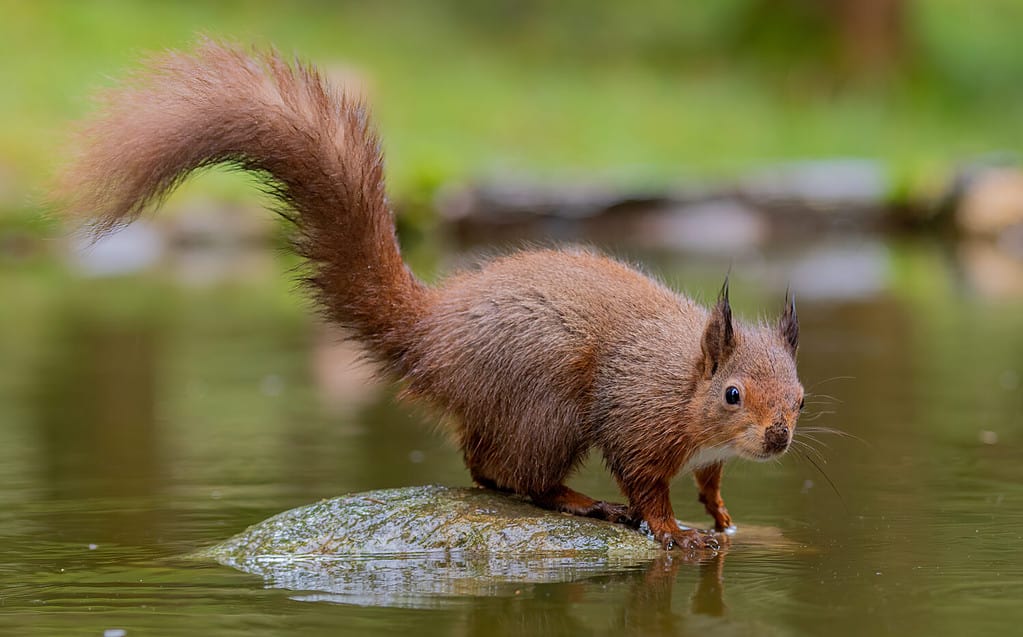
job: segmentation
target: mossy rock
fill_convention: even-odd
[[[367,492],[330,499],[284,512],[249,528],[240,534],[200,553],[224,563],[260,558],[304,558],[350,556],[366,557],[422,554],[444,552],[487,555],[561,555],[647,556],[662,549],[648,536],[620,525],[545,511],[519,498],[481,489],[422,486]]]
[[[361,493],[322,501],[281,513],[195,555],[262,576],[269,587],[318,592],[309,599],[376,605],[425,606],[453,596],[511,594],[524,584],[577,580],[605,573],[632,569],[664,556],[664,551],[650,536],[621,525],[544,511],[520,498],[479,489],[421,486]]]

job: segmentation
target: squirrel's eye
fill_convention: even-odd
[[[739,404],[740,400],[740,394],[739,389],[733,386],[728,386],[725,391],[725,398],[726,402],[730,405],[735,405]]]

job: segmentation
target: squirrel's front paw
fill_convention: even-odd
[[[733,522],[727,510],[723,505],[715,511],[717,512],[714,516],[715,522],[715,530],[719,532],[725,531],[733,526]]]
[[[688,530],[664,533],[657,537],[665,550],[679,549],[687,551],[719,551],[722,545],[718,538],[712,533],[690,529]]]
[[[709,499],[705,494],[700,494],[699,501],[704,505],[707,512],[714,520],[715,524],[715,530],[719,532],[725,531],[733,525],[732,520],[728,511],[720,497]]]

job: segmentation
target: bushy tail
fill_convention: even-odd
[[[57,197],[70,202],[70,209],[89,218],[96,229],[102,232],[131,221],[148,207],[153,207],[193,170],[223,163],[263,175],[284,213],[297,226],[295,247],[310,262],[309,284],[329,318],[355,331],[378,357],[401,371],[402,359],[426,305],[427,291],[407,268],[400,255],[384,185],[381,151],[364,107],[330,89],[312,67],[288,64],[276,52],[249,54],[229,46],[206,41],[192,54],[171,53],[156,59],[123,86],[104,95],[99,113],[83,130],[81,150],[59,180]]]

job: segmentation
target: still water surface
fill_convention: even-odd
[[[48,261],[0,266],[4,303],[0,313],[0,626],[2,634],[97,635],[114,628],[132,635],[410,634],[433,635],[625,634],[809,635],[1018,633],[1023,625],[1023,302],[1019,261],[996,267],[955,246],[870,243],[735,263],[732,294],[741,315],[778,307],[787,277],[802,294],[801,377],[814,397],[802,424],[840,429],[851,436],[813,435],[834,489],[811,464],[791,453],[778,463],[734,463],[727,470],[723,493],[740,529],[729,552],[699,564],[676,559],[591,571],[551,568],[533,574],[527,562],[504,581],[438,596],[418,592],[413,582],[347,599],[269,587],[258,577],[180,558],[284,509],[347,492],[416,484],[469,485],[460,457],[424,414],[395,403],[389,387],[366,381],[366,371],[289,295],[285,266],[272,259],[245,280],[196,286],[182,283],[172,265],[144,277],[85,280]],[[643,255],[647,267],[707,299],[728,263],[705,263],[675,255]],[[619,497],[596,457],[572,483],[597,498]],[[705,523],[688,478],[679,477],[672,492],[677,514]],[[743,526],[778,540],[743,544]]]

